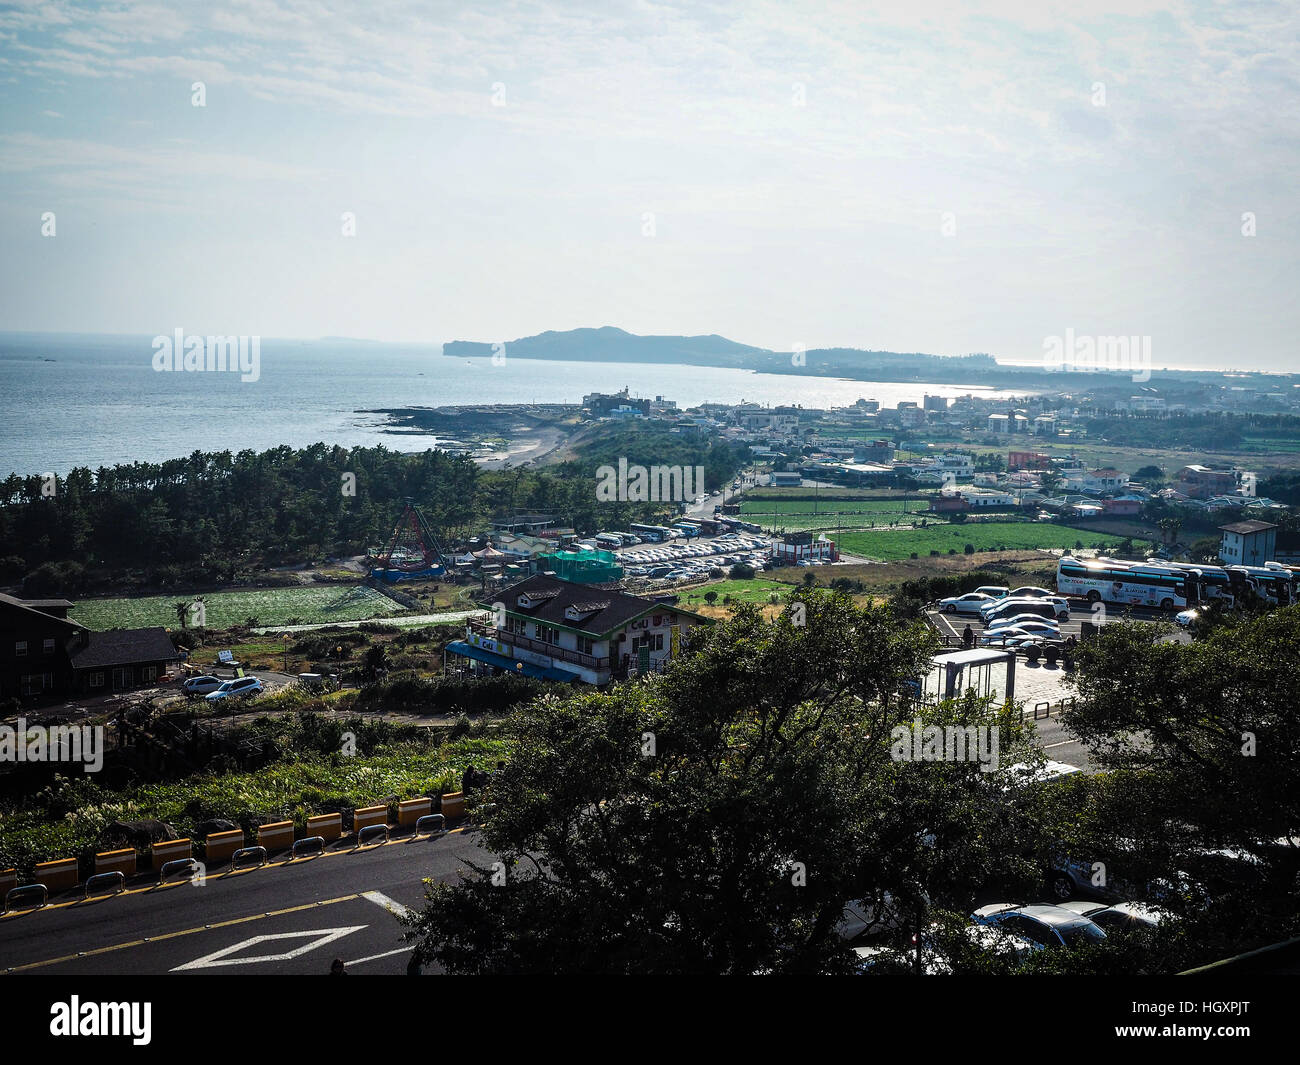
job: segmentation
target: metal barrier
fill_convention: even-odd
[[[1050,702],[1044,701],[1035,704],[1033,713],[1035,721],[1041,718],[1046,718],[1050,716],[1051,706]]]
[[[365,846],[368,838],[372,838],[382,833],[383,841],[388,843],[389,837],[389,830],[387,825],[373,825],[362,828],[358,834],[356,847],[359,848]]]
[[[187,877],[192,876],[200,864],[193,857],[170,860],[164,863],[159,870],[158,883],[162,884],[168,877],[174,875],[183,869]]]
[[[92,875],[86,880],[84,888],[84,898],[88,899],[91,895],[92,890],[100,886],[110,883],[116,883],[115,894],[125,891],[126,879],[122,871],[112,870]]]
[[[312,836],[298,840],[293,843],[291,854],[291,860],[296,859],[300,856],[300,850],[304,850],[309,846],[314,847],[317,855],[324,853],[326,844],[324,838],[320,836]]]
[[[236,870],[242,858],[249,856],[255,856],[259,858],[257,865],[250,868],[265,866],[267,858],[266,848],[259,845],[237,849],[232,855],[230,861],[231,872]]]
[[[416,822],[415,829],[417,835],[432,834],[445,834],[445,817],[441,814],[428,814],[420,817]]]
[[[7,913],[11,911],[13,901],[27,893],[39,891],[41,899],[40,904],[35,909],[43,908],[48,902],[49,890],[43,883],[34,883],[13,888],[6,892],[4,904],[4,909],[0,913]]]

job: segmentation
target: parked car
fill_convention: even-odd
[[[1037,904],[1020,906],[1012,903],[997,903],[978,908],[972,916],[976,922],[997,927],[1047,947],[1063,946],[1076,947],[1107,938],[1105,931],[1090,919],[1072,911],[1058,906]]]
[[[241,677],[223,683],[215,690],[205,696],[206,701],[218,701],[230,698],[246,698],[263,692],[264,688],[261,681],[255,677]]]
[[[1022,586],[1011,591],[1008,598],[1057,598],[1057,593],[1041,587],[1035,586]]]
[[[1059,625],[1055,620],[1051,620],[1030,614],[1019,614],[1009,618],[1000,618],[990,623],[986,630],[986,636],[1008,629],[1019,629],[1029,632],[1034,632],[1056,636],[1060,635]]]
[[[940,600],[939,609],[946,613],[974,615],[979,613],[981,607],[995,602],[994,598],[984,592],[971,592],[960,596],[950,597]]]
[[[1129,931],[1136,929],[1153,929],[1168,917],[1168,912],[1157,906],[1140,902],[1124,902],[1092,912],[1086,916],[1106,932]]]
[[[1001,617],[1010,617],[1024,613],[1062,620],[1070,618],[1070,610],[1068,604],[1051,599],[1029,599],[1010,599],[987,604],[979,610],[980,615],[987,623]]]
[[[1174,617],[1175,622],[1181,627],[1186,628],[1190,627],[1200,616],[1200,609],[1194,607],[1176,613]]]
[[[182,684],[181,688],[185,695],[191,698],[196,698],[214,691],[221,687],[223,682],[220,678],[209,675],[202,675],[186,679]]]
[[[1007,597],[1010,593],[1010,588],[1003,586],[981,586],[974,591],[985,594],[994,599],[999,599]]]
[[[1059,634],[1030,631],[1014,626],[1008,628],[982,634],[979,639],[979,645],[985,647],[994,647],[1006,649],[1017,649],[1030,646],[1039,646],[1059,640]]]
[[[962,930],[972,946],[982,951],[1006,957],[1020,963],[1037,951],[1045,949],[1044,945],[1017,934],[989,924],[973,923]],[[874,946],[861,946],[853,949],[858,959],[857,973],[867,973],[881,965],[890,963],[900,969],[914,970],[914,944],[905,950],[895,950]],[[946,975],[951,973],[951,964],[938,948],[931,933],[927,932],[920,940],[920,972],[925,975]]]

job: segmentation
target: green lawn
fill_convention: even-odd
[[[935,550],[944,556],[952,549],[960,556],[969,542],[977,551],[1047,548],[1074,548],[1080,540],[1085,548],[1111,549],[1124,538],[1081,528],[1034,522],[980,522],[938,525],[914,530],[846,532],[839,537],[838,544],[841,551],[885,561],[908,559],[913,552],[923,559]],[[1135,540],[1135,546],[1141,549],[1151,542]]]
[[[322,585],[203,593],[207,628],[223,628],[243,623],[250,617],[256,617],[261,625],[289,624],[292,617],[304,624],[364,620],[389,616],[404,610],[399,604],[376,590],[362,585]],[[117,627],[179,626],[175,603],[191,601],[195,596],[177,594],[137,598],[88,599],[79,601],[69,615],[96,632]]]

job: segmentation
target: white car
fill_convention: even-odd
[[[986,634],[1009,628],[1021,628],[1027,631],[1035,631],[1048,632],[1059,635],[1060,631],[1059,626],[1056,622],[1031,614],[1023,614],[1008,618],[999,618],[988,624]]]
[[[182,690],[186,696],[193,698],[210,693],[220,688],[223,682],[220,678],[209,675],[203,675],[186,679],[181,686]]]
[[[939,609],[943,612],[948,613],[974,615],[980,613],[980,608],[1000,601],[987,594],[979,592],[971,592],[961,596],[949,597],[939,601]]]
[[[218,688],[205,696],[205,701],[214,702],[231,698],[246,698],[261,693],[264,689],[260,680],[256,677],[246,676],[227,681]]]
[[[1040,645],[1053,638],[1048,634],[1026,631],[1014,627],[980,635],[979,646],[996,647],[1004,649],[1016,649],[1033,645]]]
[[[1035,586],[1024,586],[1012,590],[1009,594],[1008,598],[1058,598],[1057,593],[1041,587]]]
[[[1178,612],[1174,618],[1175,622],[1181,627],[1188,628],[1200,617],[1200,610],[1197,608],[1191,608]]]

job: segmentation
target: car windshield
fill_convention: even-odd
[[[1058,931],[1069,946],[1078,946],[1106,938],[1105,932],[1091,920],[1076,924],[1058,927]]]

